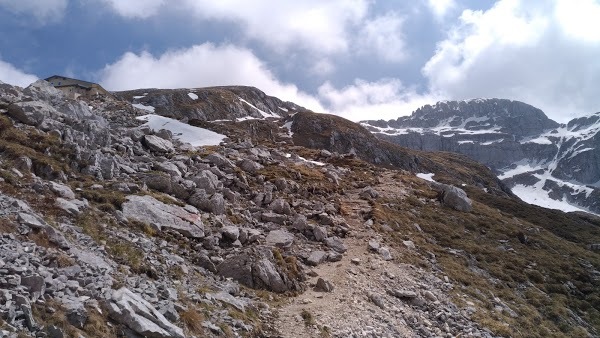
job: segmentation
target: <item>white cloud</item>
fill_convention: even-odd
[[[157,14],[158,10],[165,2],[164,0],[102,0],[107,4],[111,6],[113,10],[123,17],[132,18],[147,18]]]
[[[276,53],[282,55],[301,53],[309,58],[320,60],[312,66],[313,71],[328,73],[333,72],[332,64],[321,61],[326,57],[354,53],[363,54],[367,52],[386,62],[397,62],[405,60],[406,56],[402,28],[404,19],[394,11],[374,18],[372,11],[377,6],[373,0],[335,0],[323,1],[319,0],[285,1],[257,0],[253,1],[237,0],[172,0],[168,2],[164,0],[100,0],[109,5],[118,14],[127,18],[148,18],[161,12],[168,4],[169,8],[204,21],[221,21],[239,28],[243,39],[257,41]]]
[[[108,90],[124,90],[142,88],[173,88],[215,86],[222,85],[246,85],[256,87],[270,95],[293,102],[319,112],[324,112],[323,108],[316,99],[298,89],[295,85],[283,83],[276,79],[270,70],[250,50],[230,45],[215,46],[211,42],[185,49],[169,51],[157,57],[147,52],[136,54],[129,52],[125,54],[115,63],[105,66],[100,75],[100,81]]]
[[[560,121],[565,121],[575,116],[599,111],[600,97],[597,92],[600,75],[600,32],[600,4],[591,0],[578,0],[576,5],[574,1],[560,0],[552,2],[537,2],[521,0],[500,0],[488,11],[465,10],[461,15],[459,24],[450,30],[446,39],[438,44],[435,54],[426,64],[422,71],[429,81],[430,91],[441,93],[449,99],[460,99],[476,97],[500,97],[521,100],[543,109],[550,117]]]
[[[280,1],[258,0],[253,1],[237,0],[169,0],[168,5],[202,19],[226,21],[240,26],[245,36],[259,41],[282,54],[291,48],[304,49],[316,54],[327,54],[348,51],[350,36],[349,28],[358,25],[367,15],[370,0],[336,0],[324,1],[316,0],[294,1]],[[157,14],[162,6],[166,6],[167,2],[163,0],[101,0],[111,6],[116,13],[127,18],[147,18]]]
[[[566,35],[573,38],[589,42],[600,42],[600,5],[598,1],[590,0],[577,0],[565,1],[563,0],[558,2],[555,8],[555,15],[560,26]]]
[[[404,61],[407,57],[405,49],[405,43],[403,39],[402,27],[404,19],[397,14],[392,12],[385,15],[377,17],[364,23],[359,35],[358,41],[359,51],[363,53],[373,53],[385,61],[394,62]]]
[[[0,81],[13,85],[25,87],[34,82],[38,79],[35,75],[28,74],[16,68],[12,65],[4,61],[0,60]]]
[[[323,58],[313,64],[310,70],[311,73],[315,75],[322,76],[328,75],[335,71],[335,65],[329,59],[325,58]]]
[[[397,79],[384,79],[374,82],[370,82],[360,79],[356,79],[353,84],[340,89],[335,88],[331,83],[327,82],[318,88],[319,97],[324,103],[334,114],[342,116],[353,121],[378,119],[394,119],[400,116],[409,115],[416,109],[424,105],[437,101],[437,96],[428,94],[423,95],[418,93],[412,88],[407,88]]]
[[[41,1],[37,0],[0,0],[0,7],[3,7],[13,13],[18,14],[22,13],[34,16],[40,23],[59,22],[63,17],[68,4],[68,0],[45,0]]]
[[[342,52],[348,50],[350,38],[348,28],[359,23],[366,16],[369,4],[367,0],[334,0],[326,1],[316,0],[294,1],[279,1],[257,0],[253,1],[237,0],[220,1],[208,0],[182,0],[200,18],[223,20],[236,22],[242,26],[244,34],[263,43],[280,52],[284,52],[291,47],[305,49],[318,54],[324,54]]]
[[[437,20],[441,20],[445,17],[448,12],[456,7],[456,3],[455,0],[427,0],[427,4]]]

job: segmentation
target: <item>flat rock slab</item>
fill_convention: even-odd
[[[129,195],[127,201],[123,205],[123,215],[128,219],[147,223],[155,229],[160,231],[164,228],[169,228],[179,232],[187,237],[196,238],[200,238],[204,237],[204,228],[200,215],[194,214],[179,206],[167,204],[161,202],[151,196],[147,196]]]
[[[29,227],[30,228],[35,230],[44,228],[47,226],[45,222],[39,218],[32,214],[22,212],[18,214],[18,220],[21,224]]]
[[[307,259],[307,264],[311,266],[316,266],[326,260],[328,254],[324,251],[317,250],[312,252],[311,253]]]
[[[154,135],[144,135],[144,145],[154,152],[162,153],[166,153],[171,152],[175,149],[171,141],[164,139]]]
[[[126,288],[122,288],[113,292],[110,302],[107,303],[110,316],[119,322],[124,324],[134,331],[146,337],[167,338],[172,337],[181,338],[185,337],[182,329],[179,328],[170,322],[155,308],[148,302],[139,295],[132,292]]]
[[[289,248],[293,244],[294,240],[294,235],[286,230],[276,230],[269,232],[266,238],[266,244],[282,248]]]

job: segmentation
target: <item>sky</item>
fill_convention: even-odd
[[[320,112],[336,114],[355,121],[369,119],[390,119],[408,115],[418,107],[439,101],[497,97],[523,101],[542,109],[552,119],[561,122],[600,111],[600,0],[301,0],[295,1],[235,0],[0,0],[0,81],[21,86],[55,74],[96,82],[113,91],[142,88],[191,88],[220,85],[253,85],[266,93]]]

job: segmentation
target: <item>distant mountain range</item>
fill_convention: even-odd
[[[522,102],[503,99],[475,99],[463,101],[445,101],[419,108],[409,116],[387,121],[364,121],[360,123],[381,139],[417,150],[454,152],[463,154],[490,167],[517,196],[529,203],[565,211],[575,211],[582,210],[600,214],[600,112],[584,117],[574,119],[566,124],[560,124],[548,118],[541,110]]]

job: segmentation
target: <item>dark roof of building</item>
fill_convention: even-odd
[[[57,88],[70,87],[78,87],[89,90],[89,89],[93,88],[90,86],[86,86],[81,84],[75,83],[71,84],[61,85],[57,85],[53,86]]]
[[[93,85],[99,85],[95,83],[82,80],[71,78],[59,75],[54,75],[44,79],[47,81],[49,81],[54,78],[58,78],[64,80],[70,80],[79,82],[82,86],[84,86],[86,85],[90,87]]]

